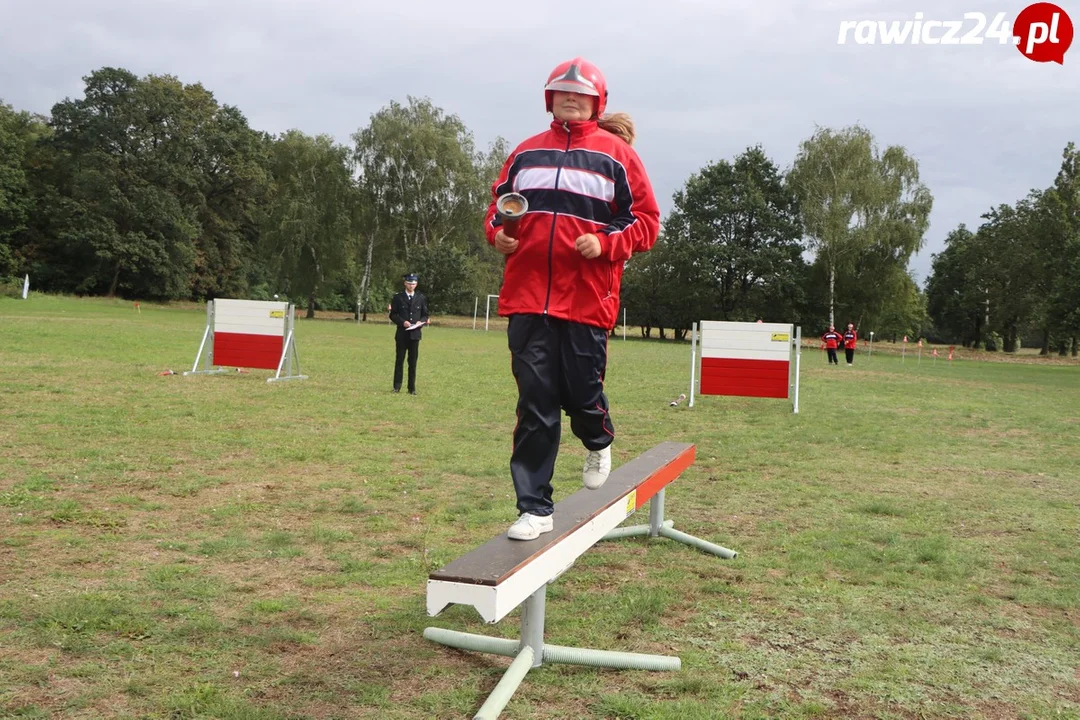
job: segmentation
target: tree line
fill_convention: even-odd
[[[947,236],[945,249],[933,257],[933,270],[926,287],[928,308],[937,332],[968,347],[1015,352],[1023,344],[1040,347],[1040,354],[1078,355],[1080,331],[1080,153],[1072,141],[1063,150],[1061,167],[1052,185],[1042,189],[1034,189],[1014,204],[1000,204],[982,215],[982,224],[973,232],[962,223]]]
[[[491,187],[510,149],[503,137],[480,150],[462,120],[422,98],[388,102],[344,143],[293,129],[275,136],[252,128],[239,108],[220,104],[207,88],[166,75],[137,75],[107,66],[84,77],[84,97],[57,102],[45,117],[0,104],[0,279],[12,294],[26,272],[42,291],[161,300],[288,297],[312,317],[318,309],[382,314],[406,270],[420,273],[433,313],[469,314],[475,297],[498,291],[503,259],[488,246],[481,226]],[[792,166],[783,172],[758,144],[732,159],[705,164],[675,194],[655,249],[629,260],[623,282],[623,306],[643,335],[684,337],[693,322],[705,319],[795,322],[809,335],[851,322],[884,338],[901,334],[1011,349],[1037,327],[1049,343],[1070,340],[1075,353],[1078,316],[1075,289],[1064,278],[1080,271],[1077,250],[1075,158],[1071,144],[1055,187],[991,212],[976,234],[958,227],[934,262],[934,273],[923,292],[906,269],[912,254],[922,248],[933,199],[919,177],[918,162],[900,145],[880,149],[869,130],[859,125],[840,129],[821,128],[802,142]]]
[[[219,104],[208,89],[167,76],[138,77],[122,68],[104,68],[86,76],[84,97],[57,102],[45,118],[0,103],[0,277],[19,278],[28,272],[41,291],[163,300],[203,300],[214,297],[289,298],[313,317],[316,309],[380,311],[399,288],[403,272],[419,271],[434,309],[449,313],[469,306],[478,288],[498,287],[500,263],[488,247],[481,225],[491,187],[507,151],[501,139],[484,152],[476,149],[467,127],[424,99],[389,103],[356,132],[347,146],[326,135],[311,136],[295,129],[274,136],[251,128],[239,108]]]

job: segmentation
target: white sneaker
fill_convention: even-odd
[[[537,538],[542,533],[553,531],[553,516],[538,516],[527,513],[522,513],[509,529],[507,534],[510,539],[521,540],[528,540]]]
[[[598,451],[589,451],[584,464],[582,480],[585,487],[589,489],[598,489],[604,484],[610,472],[611,464],[610,446]]]

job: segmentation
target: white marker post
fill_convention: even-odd
[[[24,280],[24,284],[22,294],[22,299],[27,299],[29,290],[29,277],[27,273]]]
[[[794,414],[798,414],[799,379],[800,375],[801,349],[801,325],[796,328],[796,335],[793,344],[793,349],[795,354],[794,387],[793,410]]]
[[[695,321],[692,325],[691,358],[690,393],[688,407],[693,407],[694,403],[695,373],[696,367],[696,355],[697,335],[698,325]]]
[[[485,319],[485,332],[489,331],[490,305],[491,299],[494,298],[498,299],[499,295],[488,294],[486,302]]]
[[[870,331],[870,342],[868,352],[868,357],[872,356],[872,350],[874,331]]]

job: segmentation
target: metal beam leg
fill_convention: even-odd
[[[665,499],[665,489],[661,489],[649,502],[650,508],[649,525],[641,525],[615,528],[604,536],[601,540],[610,540],[636,536],[663,537],[687,544],[724,559],[733,559],[737,557],[737,552],[706,541],[674,529],[672,520],[664,521]]]
[[[612,540],[630,537],[645,536],[653,536],[651,525],[636,525],[616,528],[610,531],[601,540]],[[663,527],[670,528],[674,526],[674,522],[670,520],[662,522]]]
[[[633,669],[663,671],[676,671],[681,669],[681,660],[677,657],[577,648],[545,644],[543,638],[544,633],[547,583],[526,600],[522,612],[520,641],[496,638],[433,627],[426,628],[423,634],[424,638],[449,647],[495,654],[515,658],[497,685],[472,720],[496,720],[526,676],[532,668],[539,667],[545,662],[617,669]]]
[[[511,698],[531,668],[536,665],[532,648],[526,645],[521,650],[506,671],[502,678],[474,717],[474,720],[496,720]]]
[[[704,551],[725,559],[733,559],[737,557],[737,552],[717,545],[671,528],[661,528],[660,535],[698,548]]]
[[[521,646],[531,648],[533,655],[532,667],[538,667],[542,664],[544,648],[544,632],[547,583],[532,594],[526,601],[522,610],[521,623]]]
[[[639,669],[660,671],[681,669],[681,660],[677,657],[576,648],[545,643],[542,661],[555,664],[572,664],[619,669]],[[428,626],[423,633],[425,639],[453,648],[493,654],[508,657],[517,657],[523,647],[530,647],[517,641],[474,634]],[[539,667],[539,663],[532,666]]]
[[[650,531],[649,533],[650,537],[657,537],[661,529],[664,525],[665,493],[665,489],[662,488],[650,501],[649,526]]]

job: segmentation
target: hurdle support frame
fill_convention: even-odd
[[[286,338],[283,344],[282,354],[274,377],[268,378],[267,383],[296,379],[307,379],[308,376],[301,374],[300,361],[294,338],[295,322],[295,312],[294,305],[290,302],[286,322]],[[293,374],[293,364],[295,358],[297,374]],[[281,376],[283,365],[285,369],[286,375]]]
[[[488,653],[515,658],[472,720],[496,720],[530,670],[548,663],[620,669],[679,671],[682,665],[679,657],[561,646],[544,643],[547,587],[572,567],[578,558],[600,540],[647,534],[663,535],[729,560],[738,553],[673,530],[671,521],[664,521],[664,489],[694,460],[695,446],[666,442],[612,472],[606,484],[598,490],[582,490],[556,505],[554,531],[531,541],[509,541],[505,533],[430,575],[428,583],[427,612],[434,617],[451,604],[471,604],[488,624],[494,624],[521,605],[520,640],[504,639],[434,627],[424,629],[424,639],[455,649]],[[650,525],[622,528],[617,527],[646,502],[650,503]]]
[[[220,374],[229,372],[227,368],[216,368],[213,361],[215,306],[213,300],[208,300],[207,305],[207,317],[206,326],[192,370],[183,372],[183,376],[207,374]],[[199,369],[200,358],[203,362],[203,368]]]
[[[546,595],[550,580],[529,596],[522,606],[521,621],[521,638],[517,641],[433,627],[424,629],[423,638],[456,649],[488,653],[515,658],[472,720],[495,720],[509,702],[529,671],[545,664],[566,664],[613,669],[631,669],[657,671],[677,671],[681,669],[681,659],[677,657],[570,647],[544,643]]]

